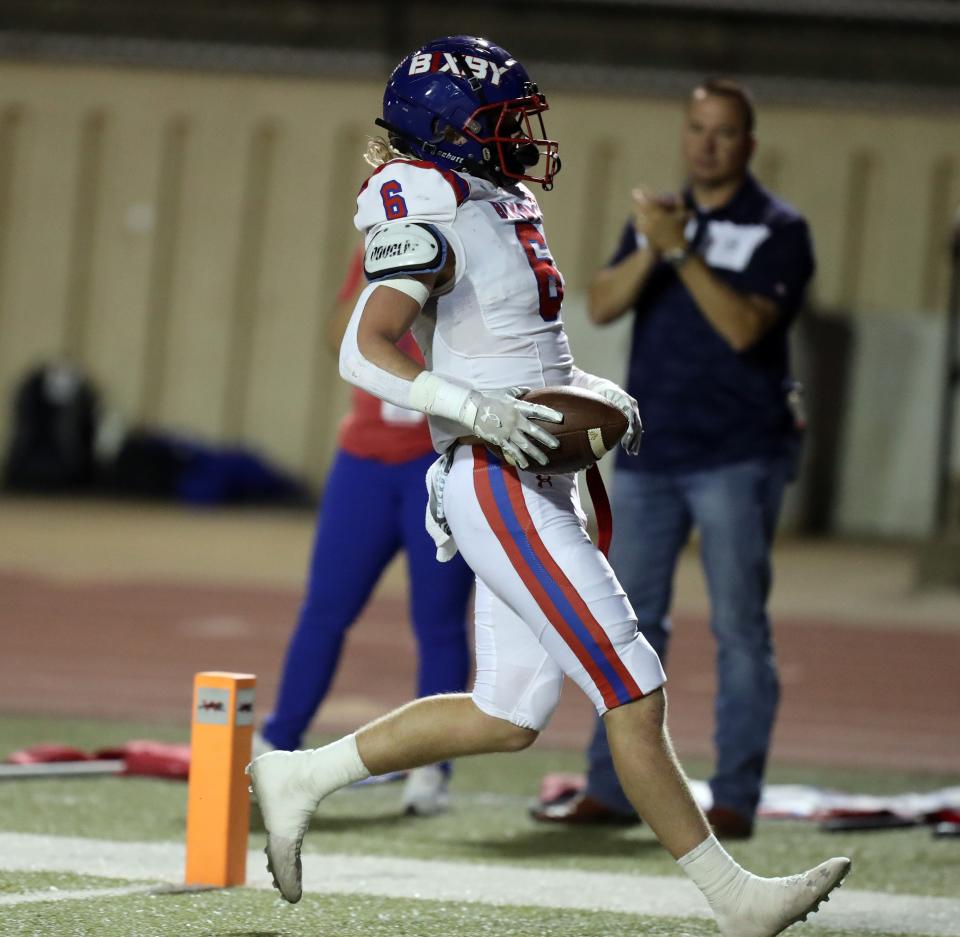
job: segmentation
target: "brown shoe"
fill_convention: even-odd
[[[706,817],[713,830],[714,834],[720,839],[733,840],[743,840],[751,838],[753,834],[753,818],[727,807],[716,805],[706,811]]]
[[[540,804],[530,809],[530,816],[535,820],[541,822],[574,825],[633,825],[641,822],[636,814],[627,814],[613,810],[586,794],[579,794],[570,799],[558,803]]]

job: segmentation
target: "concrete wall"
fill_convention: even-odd
[[[366,168],[359,156],[379,106],[382,77],[366,82],[0,63],[0,399],[5,400],[23,370],[39,359],[67,356],[92,372],[109,402],[129,419],[257,446],[284,465],[319,480],[332,452],[332,433],[346,397],[323,343],[321,323],[356,235],[350,223],[354,196]],[[945,242],[952,208],[960,201],[960,124],[953,113],[764,106],[761,101],[757,175],[809,215],[820,263],[812,300],[819,309],[874,320],[896,318],[910,334],[943,316],[948,276]],[[622,351],[617,332],[593,330],[582,321],[582,294],[590,275],[612,250],[637,180],[662,188],[678,186],[679,102],[647,97],[597,97],[567,93],[551,95],[550,134],[561,140],[565,167],[556,190],[542,197],[551,247],[568,280],[571,302],[565,315],[583,364],[620,376]],[[849,428],[846,465],[891,455],[871,452],[877,438]],[[874,411],[867,398],[853,402],[851,414]],[[902,363],[882,355],[875,360],[897,370]],[[0,415],[0,437],[6,436],[8,413]],[[923,355],[935,353],[934,342],[921,342]],[[875,377],[854,382],[860,394]]]

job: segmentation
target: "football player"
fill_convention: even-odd
[[[726,937],[770,937],[814,910],[849,871],[850,860],[838,857],[791,878],[758,878],[739,866],[712,835],[672,751],[665,724],[665,678],[658,657],[637,630],[636,618],[607,561],[588,538],[574,475],[552,475],[550,485],[539,485],[536,472],[557,440],[530,419],[560,423],[563,414],[519,399],[526,388],[572,384],[597,391],[622,410],[631,425],[622,443],[635,452],[642,431],[635,403],[620,387],[575,368],[560,315],[564,284],[547,245],[539,206],[527,182],[550,189],[560,169],[558,146],[544,131],[545,96],[509,52],[484,39],[460,36],[435,40],[403,59],[387,82],[379,124],[387,133],[368,148],[368,160],[378,164],[358,195],[355,225],[365,234],[367,286],[358,301],[341,348],[340,366],[343,377],[389,402],[428,414],[434,446],[442,455],[428,476],[432,491],[429,524],[443,556],[458,549],[476,574],[476,680],[473,693],[418,699],[330,745],[310,751],[270,753],[248,768],[267,831],[268,864],[281,895],[293,903],[301,897],[300,845],[316,806],[329,793],[359,779],[475,753],[521,750],[533,743],[556,707],[564,675],[578,684],[604,718],[619,778],[639,814],[705,895]],[[397,350],[397,342],[411,328],[425,355],[426,368]],[[482,443],[501,448],[502,463]]]

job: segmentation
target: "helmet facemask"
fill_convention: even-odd
[[[547,138],[542,115],[548,108],[545,97],[538,92],[535,84],[528,83],[525,97],[479,106],[464,124],[463,132],[483,147],[485,167],[505,180],[538,182],[547,190],[552,189],[554,176],[560,171],[561,165],[558,153],[558,143]],[[541,174],[533,174],[528,171],[539,164],[542,168]]]

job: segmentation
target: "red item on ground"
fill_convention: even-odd
[[[541,804],[549,804],[561,801],[584,791],[586,787],[586,777],[582,774],[560,773],[552,773],[544,776],[540,784],[539,799]]]
[[[168,743],[146,740],[135,740],[122,745],[99,749],[91,754],[70,746],[53,743],[43,743],[13,752],[4,759],[5,763],[16,765],[30,765],[67,762],[121,761],[125,764],[122,773],[126,775],[186,780],[189,774],[190,756],[190,745],[185,743]]]
[[[15,764],[37,764],[57,762],[86,761],[91,760],[92,756],[74,747],[55,743],[42,743],[13,752],[4,759],[4,763]]]
[[[129,775],[184,780],[188,779],[190,760],[190,746],[186,743],[168,743],[146,740],[134,740],[119,747],[101,749],[95,752],[95,757],[103,759],[114,758],[125,760],[124,774]]]
[[[960,808],[955,809],[948,807],[936,811],[928,815],[924,818],[927,823],[946,823],[956,825],[960,825]]]

